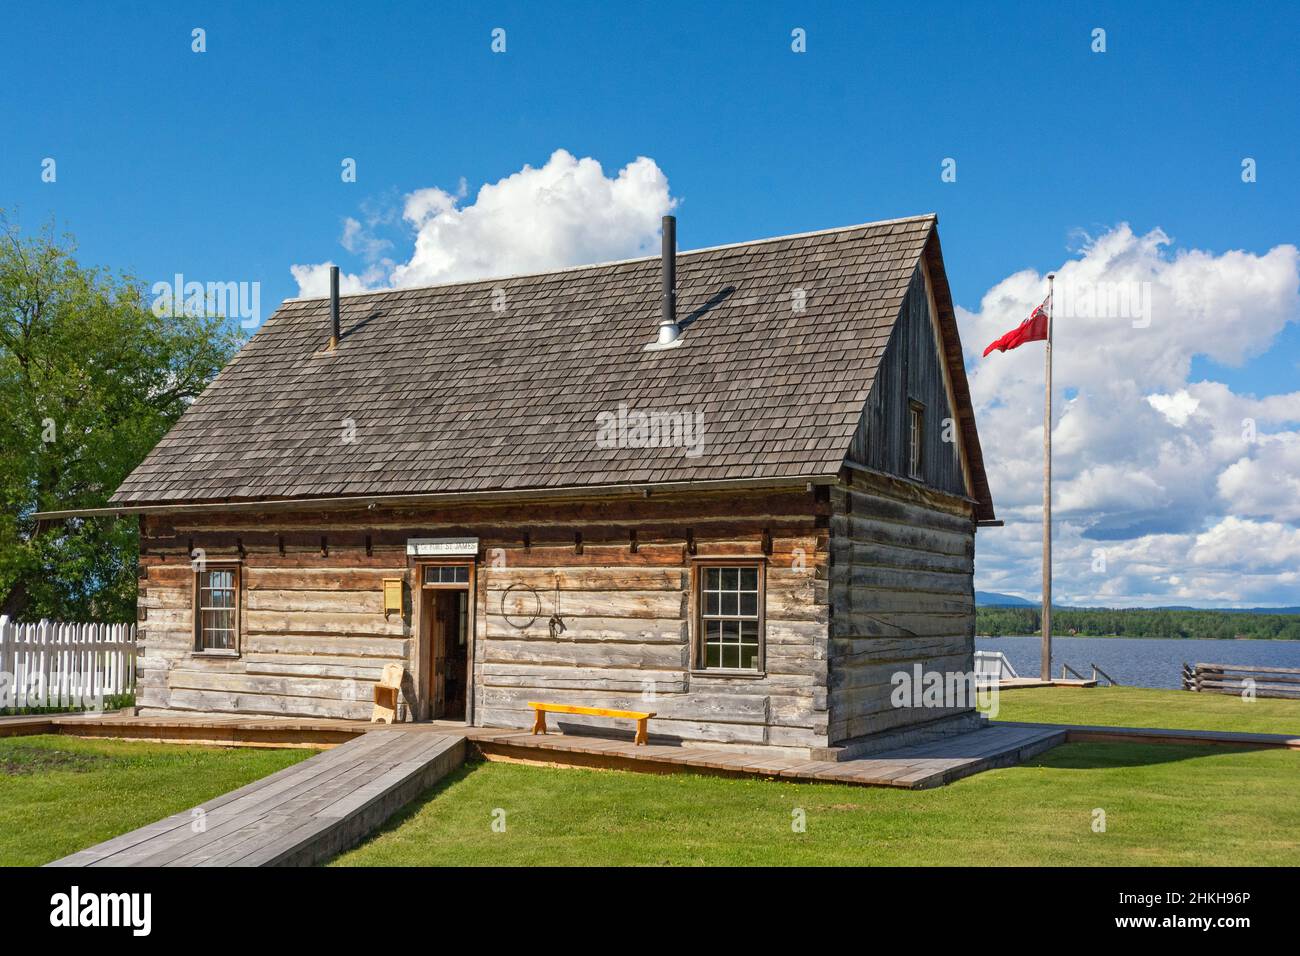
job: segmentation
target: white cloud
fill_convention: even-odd
[[[359,255],[368,260],[377,259],[381,254],[392,246],[391,240],[377,237],[357,219],[348,216],[344,221],[344,230],[340,242],[347,251]]]
[[[1196,536],[1192,553],[1193,562],[1198,566],[1215,568],[1234,567],[1250,572],[1296,572],[1300,567],[1300,529],[1278,522],[1261,522],[1229,516],[1210,529]],[[1260,542],[1267,542],[1267,548],[1259,548]]]
[[[1225,507],[1239,514],[1261,517],[1271,517],[1290,522],[1300,522],[1300,434],[1267,436],[1251,454],[1243,456],[1224,469],[1218,476],[1217,488]]]
[[[1187,390],[1183,389],[1171,395],[1153,394],[1147,396],[1148,403],[1154,408],[1162,413],[1176,427],[1183,427],[1191,416],[1198,408],[1199,402]]]
[[[1300,392],[1261,398],[1239,394],[1219,382],[1189,380],[1193,357],[1201,355],[1230,366],[1267,351],[1285,324],[1300,318],[1300,252],[1292,245],[1279,246],[1266,253],[1171,251],[1171,239],[1158,229],[1140,236],[1124,224],[1088,242],[1057,271],[1058,310],[1054,339],[1054,428],[1055,596],[1066,603],[1299,603],[1294,580],[1278,563],[1278,529],[1300,522],[1300,431]],[[981,359],[984,345],[1016,325],[1045,297],[1046,277],[1023,270],[990,288],[976,313],[958,309],[973,397],[996,507],[1009,526],[980,533],[977,584],[982,589],[1036,595],[1040,561],[1043,347],[1037,343]],[[1105,553],[1105,573],[1094,571],[1098,550]],[[1220,545],[1230,532],[1235,553]]]
[[[326,262],[312,265],[291,265],[290,270],[299,287],[299,296],[305,298],[329,296],[329,271],[334,262]],[[375,283],[383,277],[379,271],[369,270],[359,275],[345,272],[340,270],[340,293],[345,295],[363,292],[375,287]]]
[[[413,235],[413,251],[404,263],[378,258],[392,243],[375,235],[372,221],[366,225],[351,217],[344,221],[343,247],[373,262],[365,272],[345,277],[346,292],[374,288],[421,286],[475,278],[523,273],[650,254],[655,250],[661,218],[675,206],[666,177],[653,160],[642,156],[608,177],[597,160],[578,158],[563,149],[555,151],[542,167],[527,166],[497,182],[483,185],[468,205],[468,190],[463,180],[454,194],[437,187],[421,188],[405,196],[401,218]],[[322,294],[320,274],[329,264],[291,266],[302,296]]]

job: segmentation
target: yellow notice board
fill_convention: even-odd
[[[399,578],[383,578],[384,610],[385,617],[394,612],[401,614],[403,605],[403,580]]]

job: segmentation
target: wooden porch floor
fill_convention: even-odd
[[[199,806],[55,861],[49,866],[302,866],[316,864],[355,844],[399,809],[465,761],[466,735],[384,729],[354,737],[348,742]]]
[[[482,731],[475,735],[474,745],[486,758],[534,763],[611,768],[661,773],[691,772],[916,789],[936,787],[984,770],[1013,765],[1064,742],[1068,730],[1063,727],[994,724],[980,730],[843,761],[809,760],[783,755],[652,744],[636,747],[631,741],[574,735],[534,735],[527,731]]]
[[[783,752],[658,743],[636,747],[628,737],[614,739],[583,734],[534,735],[524,730],[472,727],[452,722],[428,722],[387,725],[340,719],[201,715],[133,716],[122,714],[79,714],[0,718],[0,735],[51,733],[230,746],[302,747],[335,748],[357,737],[380,732],[439,736],[452,734],[467,738],[484,758],[560,765],[615,768],[646,772],[693,772],[918,789],[938,786],[987,769],[1015,764],[1065,741],[1070,728],[1065,726],[994,723],[980,730],[843,761],[811,760]]]
[[[997,685],[999,690],[1007,690],[1049,687],[1082,687],[1087,688],[1096,687],[1098,683],[1095,679],[1057,679],[1043,680],[1039,678],[1025,677],[1001,679]]]
[[[461,722],[435,721],[391,725],[337,718],[313,718],[212,714],[176,714],[141,716],[123,713],[82,713],[0,717],[0,737],[63,732],[74,736],[130,739],[170,743],[189,743],[206,745],[326,749],[343,744],[363,734],[392,729],[406,733],[475,735],[486,730],[468,727]]]

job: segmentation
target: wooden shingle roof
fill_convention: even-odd
[[[533,275],[346,296],[341,301],[342,341],[330,352],[328,299],[288,300],[280,307],[118,489],[111,502],[122,505],[595,487],[601,485],[833,476],[841,467],[911,276],[924,255],[938,260],[935,218],[923,217],[678,253],[678,318],[685,324],[680,348],[646,352],[659,320],[660,264],[658,256]],[[629,411],[698,413],[701,426],[698,456],[680,447],[605,447],[597,440],[601,413],[618,414],[621,405]],[[980,482],[983,475],[945,279],[934,284],[953,337],[946,345],[966,411],[960,414]]]

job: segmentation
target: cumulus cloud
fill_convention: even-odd
[[[344,221],[344,228],[340,242],[347,251],[359,255],[368,260],[374,260],[392,246],[392,241],[377,236],[358,219],[348,216]]]
[[[1239,514],[1261,517],[1271,517],[1300,524],[1300,434],[1292,434],[1269,436],[1252,455],[1243,456],[1224,469],[1218,476],[1217,489],[1225,505]]]
[[[366,270],[341,277],[345,291],[428,285],[491,276],[523,273],[650,254],[655,250],[661,217],[675,207],[666,176],[651,158],[639,157],[608,177],[597,159],[576,157],[560,148],[540,167],[527,166],[499,181],[483,185],[470,202],[464,180],[453,193],[438,187],[419,188],[404,197],[400,216],[414,243],[408,260],[397,262],[383,256],[393,244],[374,231],[382,216],[365,223],[348,217],[340,241],[345,248],[370,262]],[[329,263],[290,267],[303,296],[320,295],[322,273],[327,287]]]
[[[299,296],[306,298],[329,296],[329,269],[336,263],[328,262],[308,265],[291,265],[290,270],[299,287]],[[369,291],[382,281],[383,269],[369,269],[361,274],[355,274],[340,270],[340,293],[345,295]]]
[[[1234,366],[1268,350],[1286,323],[1300,320],[1300,251],[1285,244],[1263,253],[1179,250],[1159,228],[1140,235],[1125,224],[1084,241],[1079,252],[1056,271],[1057,304],[1054,343],[1055,598],[1068,603],[1299,603],[1293,575],[1277,562],[1290,553],[1300,515],[1300,392],[1262,397],[1236,393],[1221,382],[1189,380],[1195,356]],[[1036,596],[1040,571],[1042,345],[980,358],[984,345],[1017,324],[1044,298],[1046,276],[1023,270],[1000,281],[985,294],[977,312],[959,309],[971,388],[995,502],[1008,527],[981,533],[977,571],[979,588]]]

